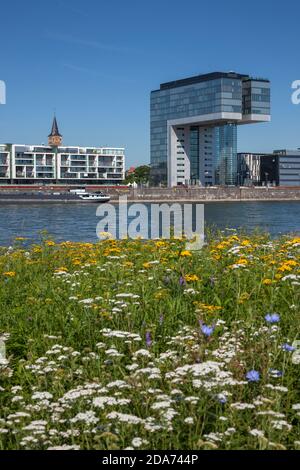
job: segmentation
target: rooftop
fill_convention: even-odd
[[[243,81],[249,80],[260,81],[269,83],[269,79],[259,78],[253,78],[248,75],[244,74],[239,74],[235,72],[232,71],[228,72],[215,72],[204,74],[173,81],[160,84],[160,90],[164,90],[183,86],[214,80],[222,78],[236,79],[245,80]],[[154,90],[157,91],[159,90]]]
[[[274,153],[277,154],[285,155],[289,156],[300,156],[300,148],[292,150],[290,149],[286,149],[274,150]]]

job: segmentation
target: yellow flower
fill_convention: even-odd
[[[151,268],[152,265],[148,262],[144,262],[146,263],[143,263],[143,267],[147,269]]]
[[[288,271],[292,271],[292,267],[289,265],[285,263],[281,265],[278,269],[278,271],[283,272]]]
[[[298,265],[298,263],[294,260],[286,260],[284,264],[289,266],[293,266],[294,267]]]
[[[246,239],[242,241],[241,246],[249,246],[250,245],[250,241],[247,239]]]
[[[197,307],[202,311],[209,313],[213,313],[218,312],[223,309],[222,308],[221,306],[210,305],[206,304],[196,301],[195,300],[194,305]]]
[[[221,242],[223,243],[219,243],[216,247],[216,249],[221,250],[228,246],[229,245],[225,242]]]
[[[184,276],[184,277],[187,283],[188,282],[194,282],[199,281],[199,277],[197,275],[193,274],[188,274]]]
[[[289,241],[288,244],[294,244],[292,245],[296,244],[299,244],[300,242],[300,237],[296,237],[298,238],[295,238]]]
[[[55,268],[55,272],[59,272],[63,271],[67,272],[68,270],[69,269],[65,267],[61,267],[56,269]]]
[[[50,247],[51,246],[55,246],[55,242],[51,240],[47,240],[46,242],[45,240],[45,244]]]
[[[167,244],[163,241],[159,241],[155,243],[156,247],[159,247],[157,248],[165,246]]]
[[[240,258],[239,260],[238,258],[238,264],[247,265],[248,264],[248,260],[244,258]]]
[[[263,280],[262,283],[262,284],[266,285],[270,285],[273,284],[274,281],[270,280],[272,279],[267,278]]]
[[[10,272],[5,272],[2,274],[6,277],[10,277],[11,278],[16,276],[16,273],[13,271],[8,271]]]
[[[121,253],[121,249],[117,247],[112,246],[112,247],[106,249],[103,254],[104,256],[108,256],[112,254],[119,254]]]
[[[72,264],[76,266],[77,265],[81,265],[81,261],[78,259],[74,259],[72,262]]]
[[[190,251],[186,250],[185,250],[181,252],[180,255],[182,257],[191,257],[192,255]]]

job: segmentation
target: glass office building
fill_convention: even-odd
[[[270,121],[270,81],[263,79],[254,79],[248,76],[231,72],[227,73],[217,72],[166,83],[160,85],[160,89],[151,92],[150,128],[151,140],[151,176],[153,184],[166,184],[173,186],[184,184],[210,185],[217,184],[236,184],[237,178],[237,124]]]

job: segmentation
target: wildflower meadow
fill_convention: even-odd
[[[94,244],[66,242],[60,243],[48,239],[29,246],[26,240],[18,238],[13,246],[0,250],[0,449],[94,449],[98,450],[129,449],[262,449],[300,449],[300,328],[300,239],[289,236],[273,239],[261,234],[247,236],[227,231],[209,236],[207,243],[200,251],[188,252],[184,240],[105,240]]]

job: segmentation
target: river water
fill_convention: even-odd
[[[57,241],[86,241],[93,242],[97,241],[96,228],[100,219],[96,215],[97,204],[84,203],[80,204],[39,203],[35,204],[0,204],[0,245],[5,246],[12,244],[15,237],[21,236],[28,238],[28,243],[41,240],[41,231],[45,231]],[[228,228],[243,229],[249,232],[257,228],[264,231],[268,231],[273,236],[285,233],[300,233],[300,201],[293,202],[235,202],[209,203],[205,204],[205,226],[212,226],[222,229]],[[145,204],[149,210],[149,205]]]

